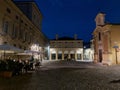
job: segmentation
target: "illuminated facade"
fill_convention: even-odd
[[[84,42],[83,57],[84,60],[89,60],[93,61],[94,57],[94,49],[93,40],[89,41],[91,42]]]
[[[105,21],[105,14],[103,13],[98,13],[98,14],[95,19],[96,23],[96,27],[93,33],[94,43],[94,52],[95,50],[94,57],[94,61],[97,62],[101,62],[101,63],[109,65],[116,64],[120,63],[120,54],[119,50],[120,44],[120,24],[110,24],[112,23],[106,24]]]
[[[33,50],[33,46],[38,47],[35,50],[42,52],[42,58],[44,58],[44,48],[47,47],[48,41],[48,40],[44,34],[42,33],[41,28],[42,15],[37,6],[35,3],[36,2],[27,2],[23,3],[18,2],[14,2],[11,0],[0,0],[0,44],[2,44],[6,43],[10,45],[12,45],[21,49],[26,50]],[[26,11],[28,10],[24,11],[26,6],[27,8],[28,6],[27,10],[28,8],[29,13]],[[22,7],[23,9],[23,10],[21,9]],[[29,16],[27,15],[28,13],[29,15]],[[22,6],[23,4],[23,8]]]
[[[64,37],[60,38],[59,39],[57,35],[55,40],[50,40],[50,54],[49,57],[50,55],[50,60],[69,60],[67,59],[74,60],[83,60],[83,40],[77,39],[77,37],[75,34],[74,38]]]

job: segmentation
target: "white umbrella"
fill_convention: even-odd
[[[30,55],[36,54],[40,54],[40,51],[28,50],[23,51],[26,53],[32,54]]]
[[[27,56],[31,56],[31,59],[33,59],[33,55],[37,54],[38,55],[41,53],[38,51],[30,50],[26,50],[23,52],[18,53],[15,55]]]
[[[24,52],[27,54],[31,54],[31,56],[32,56],[30,61],[34,61],[33,55],[34,56],[35,55],[39,55],[40,53],[40,51],[30,50],[25,50]]]
[[[4,52],[4,59],[5,57],[5,53],[11,53],[22,52],[24,51],[16,47],[6,44],[2,44],[1,46],[0,44],[0,51],[3,52]]]
[[[32,55],[29,53],[22,52],[24,53],[18,53],[15,55],[24,55],[22,56],[27,55]]]
[[[0,44],[0,50],[3,51],[1,50],[6,51],[16,52],[20,52],[24,51],[16,47],[6,44],[2,44],[1,46]]]

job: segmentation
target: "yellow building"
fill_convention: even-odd
[[[41,28],[42,15],[37,6],[35,3],[36,2],[26,2],[26,4],[17,2],[13,2],[12,0],[0,0],[0,44],[8,44],[24,50],[31,50],[35,48],[36,46],[36,49],[34,50],[41,51],[43,54],[44,52],[44,48],[47,47],[48,41],[48,40],[44,34],[42,33]],[[21,9],[22,8],[18,6],[23,4],[24,8],[28,6],[30,6],[27,8],[30,8],[29,13],[30,17],[26,14],[27,12]],[[46,56],[42,55],[42,59],[43,58]]]
[[[95,19],[96,23],[96,27],[93,33],[94,43],[94,61],[96,62],[100,62],[104,64],[110,65],[115,64],[119,64],[120,62],[120,54],[119,50],[120,44],[120,24],[111,24],[113,23],[106,24],[105,21],[105,14],[103,13],[98,13]]]
[[[56,39],[54,40],[50,40],[50,60],[69,60],[67,59],[74,60],[83,60],[83,40],[79,39],[77,39],[77,35],[74,36],[74,38],[66,37],[64,37],[58,38],[58,35],[56,35]]]

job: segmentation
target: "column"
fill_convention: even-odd
[[[56,60],[58,60],[58,50],[56,50]]]
[[[50,54],[49,59],[52,60],[51,57],[51,51]]]
[[[75,51],[75,60],[77,60],[77,51]]]
[[[83,53],[81,53],[81,60],[83,60]]]
[[[68,51],[68,59],[70,59],[71,58],[70,53],[70,51]]]
[[[62,51],[62,60],[64,60],[64,51]]]

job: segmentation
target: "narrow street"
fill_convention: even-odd
[[[120,67],[119,65],[113,66],[106,66],[99,64],[95,64],[91,62],[83,62],[77,61],[79,62],[73,61],[53,61],[49,62],[45,61],[47,62],[43,62],[41,68],[37,71],[31,71],[25,74],[19,75],[20,76],[15,76],[11,78],[0,78],[0,90],[120,90]]]

